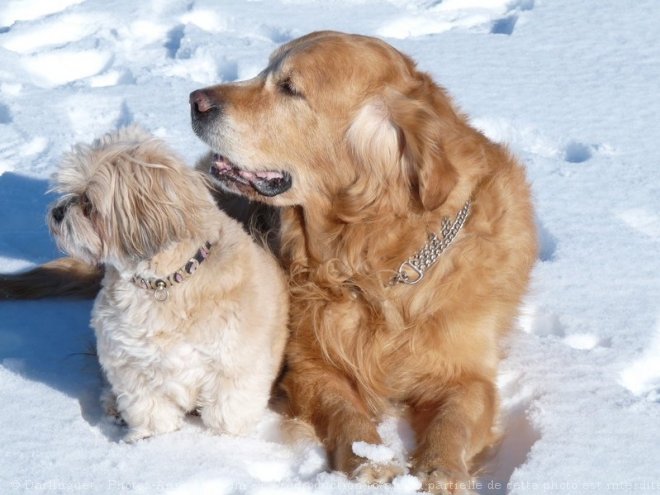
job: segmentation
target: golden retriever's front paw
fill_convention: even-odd
[[[359,463],[355,469],[351,472],[351,478],[367,484],[374,485],[389,483],[397,476],[404,474],[404,469],[394,461],[395,455],[391,448],[382,444],[372,444],[360,441],[352,444],[351,448],[352,454],[359,459]]]
[[[391,482],[395,477],[404,473],[404,468],[394,462],[394,453],[387,447],[379,443],[370,443],[362,441],[343,444],[333,452],[333,469],[343,472],[352,480],[371,485],[378,485]]]
[[[417,472],[416,475],[422,483],[421,491],[439,495],[477,495],[477,491],[474,491],[475,483],[473,479],[466,473],[454,472],[450,472],[440,469],[433,469],[435,470]]]
[[[351,478],[362,483],[370,485],[378,485],[390,483],[397,476],[404,474],[404,469],[400,466],[393,463],[387,463],[383,464],[371,462],[365,462],[356,468],[351,474]]]

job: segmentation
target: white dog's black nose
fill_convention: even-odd
[[[53,219],[57,224],[61,223],[64,218],[65,213],[65,209],[64,205],[62,205],[52,209],[51,214]]]

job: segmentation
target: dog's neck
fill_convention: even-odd
[[[168,299],[169,289],[174,286],[181,284],[194,275],[208,257],[213,246],[212,242],[206,241],[186,262],[177,269],[166,275],[161,274],[158,267],[149,267],[155,268],[156,276],[150,276],[143,273],[138,273],[132,276],[130,280],[132,284],[142,289],[153,292],[155,299],[162,302]],[[173,251],[181,251],[180,246]],[[170,253],[165,253],[170,257]]]
[[[219,221],[216,207],[214,203],[207,213],[202,212],[203,217],[199,217],[196,222],[198,228],[193,228],[182,238],[170,242],[164,246],[154,255],[147,259],[132,259],[128,257],[124,257],[117,259],[111,258],[103,260],[105,264],[116,269],[124,279],[129,279],[135,275],[154,277],[165,276],[177,270],[207,241],[213,244],[218,243],[222,236],[222,221]]]
[[[158,277],[165,277],[179,270],[199,248],[205,244],[206,240],[196,239],[186,239],[174,243],[148,260],[142,262],[137,265],[134,274],[139,276]]]
[[[134,278],[153,279],[163,279],[173,275],[185,267],[191,259],[198,255],[200,250],[208,243],[213,245],[220,244],[222,233],[221,225],[217,221],[209,220],[205,229],[196,235],[172,242],[149,259],[136,261],[125,261],[121,263],[110,263],[120,274],[122,278],[129,281]]]
[[[357,222],[336,222],[329,213],[313,215],[316,209],[307,210],[301,207],[288,211],[283,219],[285,227],[283,231],[284,256],[287,263],[306,267],[305,271],[324,278],[329,272],[335,277],[353,281],[361,285],[371,283],[375,287],[387,287],[403,261],[414,259],[417,252],[429,243],[429,233],[435,233],[445,240],[446,218],[453,221],[451,228],[455,223],[456,232],[451,236],[452,240],[469,214],[470,204],[468,200],[471,192],[461,185],[442,207],[432,212],[415,213],[411,212],[405,215],[374,215],[366,221]],[[408,280],[416,280],[420,273],[413,270]],[[369,263],[365,262],[364,253],[369,253]],[[289,230],[292,235],[286,235]]]

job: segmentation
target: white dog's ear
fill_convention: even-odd
[[[423,209],[430,211],[436,209],[444,202],[456,183],[458,178],[456,170],[447,157],[443,147],[443,132],[447,125],[434,110],[431,105],[394,91],[387,91],[383,98],[371,101],[361,108],[348,131],[348,138],[356,155],[361,161],[381,166],[374,167],[383,174],[400,171],[402,175],[401,179],[407,181],[415,197]]]
[[[200,175],[168,158],[157,154],[150,156],[145,152],[139,158],[152,165],[141,164],[130,157],[119,157],[114,160],[113,205],[109,209],[113,212],[106,220],[106,228],[112,232],[111,237],[121,255],[134,259],[148,259],[172,242],[197,234],[199,222],[198,217],[211,204],[199,195],[199,190],[206,191]],[[141,147],[148,147],[148,142]]]

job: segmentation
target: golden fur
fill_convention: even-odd
[[[368,482],[387,482],[400,470],[395,466],[371,464],[353,452],[353,442],[382,443],[374,423],[392,402],[408,405],[418,445],[412,456],[412,470],[432,492],[461,492],[456,483],[468,481],[477,455],[494,442],[493,428],[497,410],[496,376],[501,340],[511,326],[537,254],[532,204],[523,169],[511,154],[470,126],[445,93],[405,55],[375,38],[321,31],[287,43],[273,54],[266,69],[253,80],[196,90],[191,96],[194,129],[220,156],[218,163],[232,166],[234,177],[218,175],[223,188],[281,207],[282,258],[290,274],[292,336],[286,352],[288,370],[282,381],[292,415],[311,423],[328,451],[333,468]],[[429,232],[439,232],[443,217],[453,218],[470,197],[473,201],[472,212],[457,239],[417,286],[387,286],[397,267],[425,244]],[[251,184],[233,179],[266,172],[291,177],[291,187],[267,198]]]

